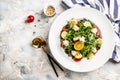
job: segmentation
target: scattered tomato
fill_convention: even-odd
[[[34,16],[33,15],[29,15],[27,18],[27,22],[30,23],[34,21]]]

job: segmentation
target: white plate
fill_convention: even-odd
[[[113,30],[111,25],[108,19],[104,16],[98,11],[94,9],[81,7],[78,7],[74,8],[67,10],[58,16],[52,25],[49,33],[49,46],[52,54],[57,61],[64,67],[70,70],[78,72],[86,72],[94,70],[104,65],[108,60],[111,56],[114,48],[114,39]],[[103,39],[103,43],[101,47],[101,48],[91,60],[83,59],[79,62],[76,62],[69,57],[68,56],[61,47],[60,44],[61,44],[60,41],[60,32],[63,27],[71,18],[75,18],[79,19],[80,17],[80,19],[85,18],[90,20],[98,26],[101,31]]]

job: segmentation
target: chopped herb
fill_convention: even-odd
[[[34,35],[36,32],[33,32]]]
[[[40,20],[37,21],[40,22]]]

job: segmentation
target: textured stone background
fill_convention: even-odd
[[[120,80],[120,64],[117,64],[111,61],[109,61],[102,67],[94,71],[86,73],[78,73],[70,71],[65,69],[65,71],[63,72],[59,70],[60,69],[56,67],[59,77],[57,78],[52,69],[46,56],[42,50],[40,49],[33,48],[31,45],[31,42],[33,38],[40,35],[44,37],[47,40],[49,30],[51,25],[54,20],[60,13],[64,11],[63,7],[60,5],[60,1],[62,0],[0,0],[0,80]],[[42,14],[42,10],[46,4],[54,4],[56,8],[57,12],[55,16],[53,17],[44,17]],[[25,22],[27,16],[31,14],[35,16],[35,20],[33,23],[27,24]]]

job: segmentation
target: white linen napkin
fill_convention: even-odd
[[[62,2],[61,2],[63,6],[67,9],[71,8],[72,7],[80,6],[85,7],[90,7],[98,10],[106,16],[110,21],[113,26],[115,38],[115,45],[113,53],[111,58],[117,62],[119,62],[120,64],[120,7],[118,5],[118,0],[62,0]]]

